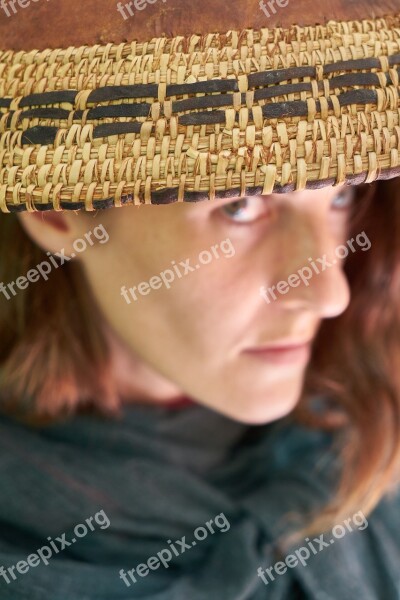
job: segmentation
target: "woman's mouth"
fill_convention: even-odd
[[[312,340],[300,343],[287,343],[279,345],[279,344],[267,346],[263,346],[246,349],[244,353],[257,359],[279,365],[290,364],[302,364],[306,365],[309,361],[311,353]]]

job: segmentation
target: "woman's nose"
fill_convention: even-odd
[[[343,270],[344,264],[344,259],[339,258],[335,251],[340,243],[337,238],[322,227],[320,223],[315,223],[313,227],[308,229],[306,238],[303,231],[290,239],[290,243],[284,257],[277,261],[277,267],[274,271],[274,284],[262,288],[261,294],[269,304],[274,303],[286,310],[304,310],[316,312],[320,318],[331,318],[339,315],[346,310],[350,301],[350,287],[346,276]]]

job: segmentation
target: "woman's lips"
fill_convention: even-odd
[[[254,357],[254,358],[275,364],[307,364],[311,355],[311,341],[299,344],[289,344],[278,346],[251,348],[244,351],[245,354]]]

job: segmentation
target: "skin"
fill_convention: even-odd
[[[277,364],[248,353],[248,349],[279,343],[314,340],[322,320],[340,315],[349,304],[349,287],[341,261],[312,278],[308,287],[302,284],[268,304],[260,294],[260,286],[270,287],[309,264],[308,257],[332,256],[336,247],[348,239],[348,222],[352,204],[353,188],[330,187],[318,190],[243,199],[225,199],[194,204],[178,203],[162,206],[127,206],[95,213],[22,213],[19,217],[26,231],[43,249],[55,252],[63,248],[68,256],[74,253],[73,242],[101,224],[110,236],[106,244],[95,243],[73,259],[81,262],[104,318],[104,324],[112,349],[115,373],[130,401],[146,399],[153,402],[166,402],[184,394],[233,419],[248,423],[264,423],[286,415],[294,408],[301,394],[307,362],[294,361],[287,364]],[[198,255],[226,239],[235,252],[219,252],[219,257],[180,278],[176,277],[168,290],[164,285],[128,303],[121,295],[121,286],[132,287],[149,280],[171,266],[189,258],[191,266],[199,263]]]

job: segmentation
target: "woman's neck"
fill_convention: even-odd
[[[160,404],[166,404],[172,406],[182,406],[191,402],[181,389],[172,382],[166,379],[145,361],[136,354],[119,338],[115,332],[108,327],[106,331],[106,335],[109,346],[111,358],[111,374],[115,378],[120,395],[124,398],[125,402],[142,402]]]

